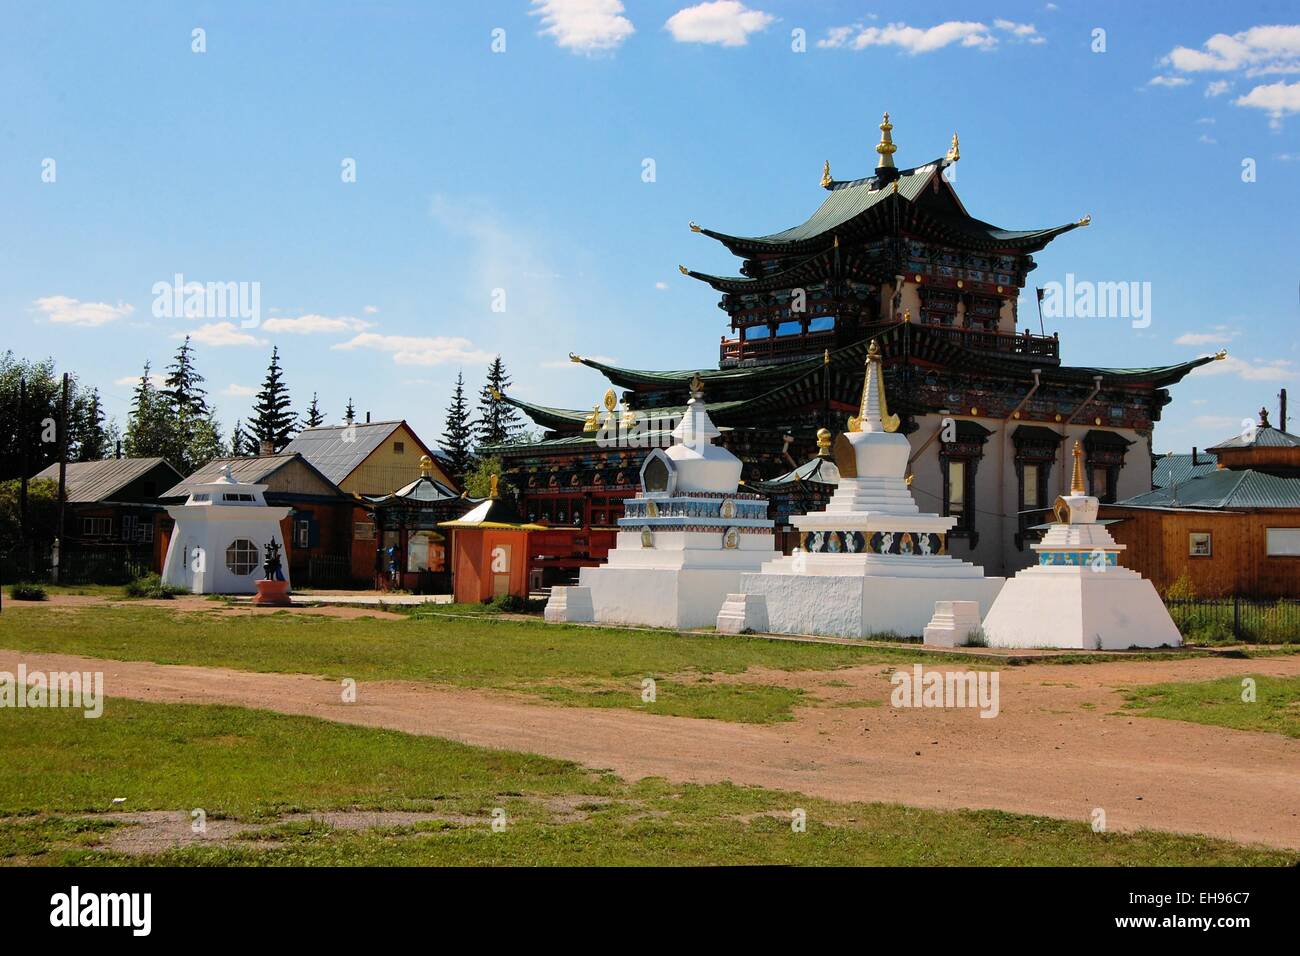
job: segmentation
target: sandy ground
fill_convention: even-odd
[[[303,675],[270,674],[0,650],[0,670],[14,671],[21,660],[31,669],[104,671],[107,695],[162,702],[226,703],[454,739],[471,744],[540,753],[615,772],[629,780],[655,775],[679,782],[731,782],[791,790],[835,800],[889,801],[934,808],[992,808],[1083,820],[1102,807],[1110,829],[1155,828],[1300,849],[1300,741],[1276,735],[1116,714],[1122,685],[1245,674],[1300,675],[1300,658],[1212,659],[1057,666],[1033,664],[1000,671],[1000,716],[987,720],[971,709],[900,709],[889,706],[888,668],[880,664],[826,672],[754,672],[730,679],[806,687],[820,702],[797,710],[796,721],[771,725],[747,725],[618,710],[551,706],[518,695],[405,682],[362,682],[356,703],[343,704],[339,682]]]

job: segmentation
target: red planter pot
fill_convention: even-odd
[[[286,606],[291,604],[289,597],[290,590],[288,581],[276,580],[257,580],[255,584],[257,593],[253,600],[254,605],[279,606]]]

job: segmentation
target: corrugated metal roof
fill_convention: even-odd
[[[344,481],[366,458],[405,423],[399,420],[348,425],[324,426],[303,430],[283,449],[283,453],[298,453],[336,485]]]
[[[114,495],[126,486],[160,465],[165,465],[176,477],[180,477],[179,473],[161,457],[106,459],[97,461],[68,463],[66,467],[66,500],[71,503],[88,503],[112,500]],[[58,480],[60,466],[56,462],[40,472],[33,478]]]
[[[1240,434],[1212,446],[1210,450],[1259,447],[1290,448],[1300,447],[1300,437],[1280,430],[1271,426],[1258,426],[1253,429],[1253,434]]]
[[[1284,478],[1252,470],[1215,469],[1212,473],[1190,479],[1175,486],[1164,487],[1115,503],[1120,506],[1136,507],[1226,509],[1258,508],[1269,509],[1300,509],[1300,478]]]
[[[176,498],[187,497],[197,485],[212,483],[220,478],[228,463],[232,475],[238,482],[246,484],[263,484],[270,476],[290,462],[302,456],[297,454],[282,452],[274,455],[222,458],[214,459],[160,495],[161,498]]]
[[[1170,453],[1159,458],[1153,468],[1152,483],[1154,488],[1165,488],[1177,483],[1181,483],[1195,477],[1210,474],[1217,470],[1217,457],[1209,452],[1197,452],[1197,464],[1193,464],[1193,456],[1189,454],[1178,454]]]

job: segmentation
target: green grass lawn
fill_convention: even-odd
[[[1195,722],[1242,730],[1276,732],[1292,737],[1300,737],[1300,677],[1275,678],[1255,675],[1255,701],[1243,701],[1242,677],[1234,677],[1198,682],[1176,682],[1148,685],[1125,690],[1126,710],[1145,716]]]
[[[0,864],[246,864],[252,865],[371,864],[682,864],[1288,865],[1297,855],[1203,838],[1149,832],[1096,834],[1086,824],[988,811],[934,811],[882,804],[840,804],[757,787],[676,785],[652,779],[633,784],[559,760],[461,745],[450,741],[223,706],[176,705],[114,700],[106,717],[88,721],[72,710],[0,710]],[[210,820],[236,820],[223,840],[130,856],[109,846],[129,825],[100,815],[115,797],[126,797],[118,811],[203,809]],[[398,809],[438,815],[418,823],[352,830],[313,821],[280,822],[283,813]],[[806,832],[794,832],[789,822],[796,807],[806,811]],[[494,808],[506,811],[505,831],[495,833],[489,824]]]
[[[0,615],[0,646],[24,651],[70,653],[116,659],[227,667],[246,670],[317,674],[331,678],[424,680],[460,686],[512,689],[568,704],[642,709],[641,681],[648,676],[660,683],[654,712],[751,722],[789,719],[791,707],[804,696],[797,691],[751,683],[694,682],[701,675],[740,675],[750,666],[786,670],[825,670],[860,664],[955,660],[903,648],[875,648],[778,641],[736,636],[548,625],[542,622],[449,617],[416,613],[397,621],[372,618],[348,619],[283,611],[231,616],[217,605],[201,611],[125,606],[31,607]]]

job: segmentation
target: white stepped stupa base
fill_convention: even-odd
[[[1086,566],[1039,566],[1022,571],[1007,583],[983,620],[983,631],[989,647],[1094,649],[1113,650],[1181,645],[1181,637],[1152,583],[1132,570],[1112,565],[1098,571]]]
[[[686,629],[715,626],[719,612],[728,595],[740,591],[742,575],[757,568],[687,568],[607,567],[583,568],[580,573],[580,585],[590,591],[595,622]]]
[[[890,634],[902,637],[921,637],[932,616],[937,601],[964,600],[978,603],[981,615],[990,609],[1006,579],[983,576],[980,568],[949,557],[931,559],[852,555],[848,556],[807,555],[784,558],[764,566],[763,573],[743,575],[743,591],[765,597],[768,613],[768,631],[777,633],[859,638]],[[808,562],[803,572],[776,568],[801,557]],[[840,558],[838,574],[816,559],[828,557]]]

